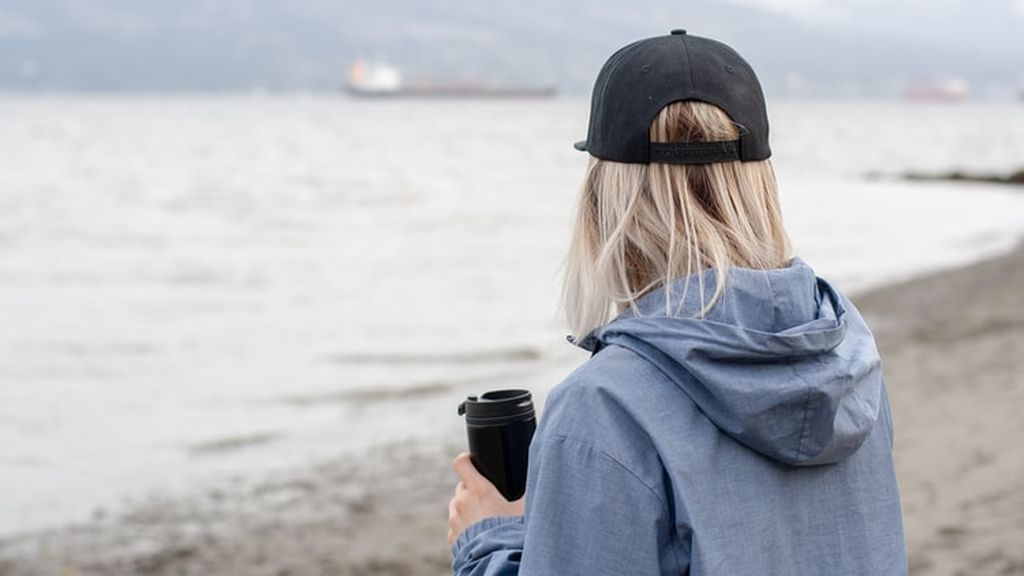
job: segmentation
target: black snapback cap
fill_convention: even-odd
[[[631,43],[612,54],[598,74],[593,91],[587,139],[576,143],[575,147],[601,159],[629,163],[650,163],[699,164],[737,160],[744,161],[762,160],[770,157],[767,113],[762,89],[753,69],[735,50],[723,43],[711,39],[688,35],[685,30],[675,29],[669,35],[650,38]],[[740,128],[740,139],[731,141],[650,143],[650,125],[657,114],[665,105],[678,100],[699,100],[722,108]]]

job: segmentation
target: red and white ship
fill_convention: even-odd
[[[914,101],[932,101],[955,102],[967,100],[970,96],[970,86],[963,78],[950,78],[935,82],[911,85],[903,92],[904,98]]]

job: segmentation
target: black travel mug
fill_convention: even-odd
[[[473,464],[482,475],[489,479],[509,502],[521,497],[525,491],[529,445],[536,428],[536,419],[531,393],[527,390],[513,390],[489,391],[479,396],[470,396],[458,406],[458,414],[466,416],[469,450]]]

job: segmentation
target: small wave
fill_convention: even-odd
[[[505,381],[514,381],[523,379],[526,372],[519,370],[443,381],[428,381],[400,388],[382,386],[316,394],[288,396],[279,400],[292,406],[305,407],[337,403],[352,403],[357,404],[420,398],[444,394],[460,388],[476,385],[492,386]]]
[[[373,402],[429,396],[448,392],[456,386],[456,382],[429,382],[422,384],[398,389],[392,388],[378,388],[362,389],[287,397],[281,400],[285,403],[296,406],[309,406],[336,403],[358,403]]]
[[[510,347],[501,349],[453,352],[425,353],[386,352],[380,353],[366,352],[358,353],[336,353],[326,356],[327,361],[334,363],[349,364],[473,364],[509,361],[530,361],[540,359],[542,355],[539,349],[528,347]]]
[[[43,345],[50,351],[63,355],[74,356],[150,356],[160,352],[160,348],[148,342],[138,341],[91,342],[75,341],[52,341]]]
[[[219,454],[246,448],[258,445],[266,444],[280,439],[283,435],[279,432],[271,431],[238,436],[225,437],[212,440],[191,445],[188,450],[191,454],[198,455],[204,455]]]

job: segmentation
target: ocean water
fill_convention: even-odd
[[[345,454],[373,459],[377,448],[396,442],[431,442],[458,436],[462,423],[454,413],[458,398],[493,387],[527,386],[541,396],[587,356],[562,340],[565,332],[557,311],[558,266],[568,241],[573,205],[587,157],[570,146],[585,134],[588,104],[583,98],[536,101],[360,101],[328,96],[23,97],[0,96],[0,443],[0,535],[74,522],[150,494],[183,494],[234,476],[250,477]],[[912,105],[902,103],[778,102],[772,109],[773,149],[785,216],[799,254],[844,290],[854,291],[985,256],[1012,246],[1024,232],[1024,193],[995,185],[902,182],[890,176],[906,170],[942,171],[954,168],[1006,172],[1024,167],[1024,106],[1012,104]]]

